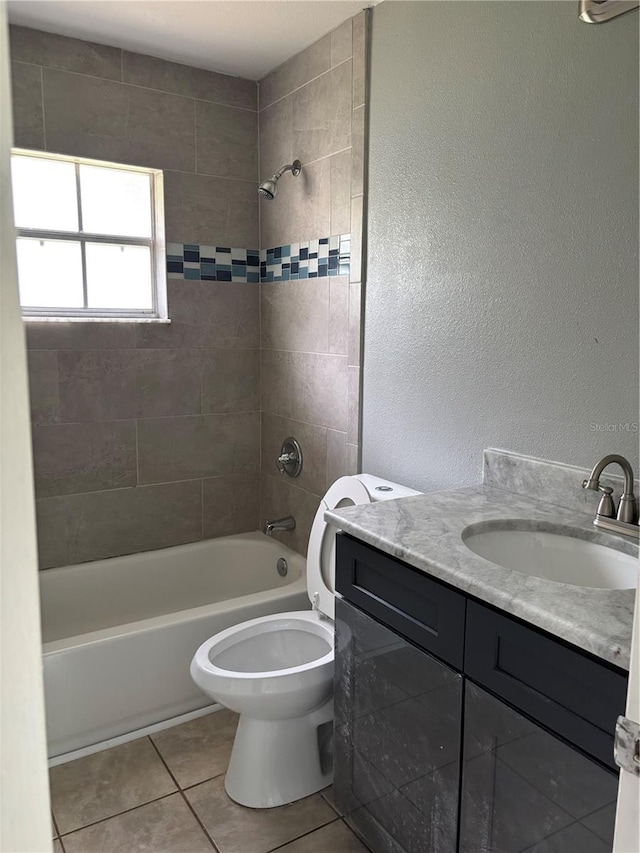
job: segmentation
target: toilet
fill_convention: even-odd
[[[265,616],[244,622],[214,635],[198,648],[191,663],[191,675],[196,684],[215,701],[241,715],[225,780],[225,790],[234,802],[253,808],[276,807],[305,797],[331,784],[332,770],[329,749],[333,711],[334,613],[336,528],[324,520],[325,510],[420,494],[413,490],[367,474],[339,478],[329,489],[321,502],[313,523],[307,553],[307,589],[313,609]]]

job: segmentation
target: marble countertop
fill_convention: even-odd
[[[573,527],[586,539],[608,545],[614,540],[618,549],[637,556],[639,548],[635,543],[597,531],[592,527],[592,517],[583,512],[549,505],[495,487],[484,485],[350,507],[326,512],[324,518],[347,533],[416,568],[611,663],[628,670],[629,664],[635,590],[594,589],[553,582],[497,566],[470,551],[463,542],[462,532],[469,525],[498,520],[528,520],[536,524]]]

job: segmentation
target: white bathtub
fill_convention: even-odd
[[[40,573],[44,651],[44,676],[49,756],[54,757],[133,732],[207,706],[211,702],[190,680],[189,665],[196,648],[211,635],[242,621],[264,615],[308,608],[304,558],[258,532],[73,566],[51,569]],[[288,562],[288,576],[280,577],[275,564],[281,555]]]

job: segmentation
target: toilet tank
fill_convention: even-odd
[[[370,496],[372,501],[378,501],[419,495],[423,493],[416,490],[370,474],[363,473],[355,476],[362,482]]]

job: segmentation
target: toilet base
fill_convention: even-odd
[[[321,763],[318,729],[323,724],[333,720],[333,699],[303,717],[278,720],[262,720],[241,715],[239,721],[229,766],[225,779],[225,789],[230,798],[241,805],[253,808],[268,808],[280,806],[310,795],[331,784],[333,775],[332,771],[324,772]]]

